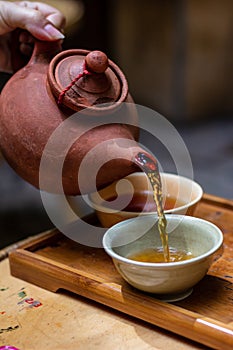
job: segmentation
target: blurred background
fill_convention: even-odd
[[[93,50],[102,50],[122,69],[127,78],[130,92],[136,103],[149,107],[166,117],[176,128],[186,144],[192,160],[195,180],[201,184],[205,192],[233,200],[233,75],[233,2],[229,0],[148,0],[143,2],[130,0],[56,0],[46,1],[61,10],[67,18],[66,37],[63,45],[63,49],[78,48]],[[0,248],[26,237],[53,227],[42,205],[39,191],[18,177],[3,159],[0,160]],[[141,142],[153,143],[150,148],[158,158],[165,172],[174,172],[174,165],[164,151],[146,134],[141,133]],[[0,72],[0,89],[11,76]]]

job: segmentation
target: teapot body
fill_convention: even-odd
[[[116,144],[118,139],[129,140],[131,146],[138,138],[137,115],[133,107],[133,101],[128,91],[124,91],[122,100],[118,99],[116,103],[111,101],[110,105],[106,104],[103,108],[82,103],[88,101],[88,96],[91,95],[91,101],[98,96],[98,92],[91,92],[81,88],[83,95],[80,102],[76,102],[72,94],[79,95],[74,87],[69,95],[65,96],[63,105],[58,105],[58,96],[64,88],[63,81],[55,71],[54,64],[60,56],[65,55],[65,57],[80,55],[80,50],[72,50],[72,52],[62,52],[59,42],[51,43],[38,42],[28,64],[13,75],[3,88],[0,98],[0,146],[4,156],[14,170],[25,180],[37,188],[50,192],[60,192],[60,187],[55,185],[57,177],[61,175],[62,190],[67,195],[76,195],[82,192],[87,193],[103,187],[116,180],[136,170],[136,165],[131,161],[130,156],[124,156],[128,151],[126,146],[121,156],[122,147]],[[78,179],[80,166],[83,160],[90,153],[87,164],[81,192]],[[124,124],[124,114],[118,112],[123,102],[130,102],[130,111],[126,111],[130,121]],[[101,165],[96,175],[95,181],[91,180],[89,174],[97,159]],[[109,84],[109,77],[105,78],[94,75],[95,80],[91,82],[89,90],[100,80],[107,79]],[[68,75],[76,74],[79,69],[72,62],[68,66],[72,66]],[[62,65],[66,58],[61,57],[58,65],[58,69],[63,69]],[[42,169],[43,177],[41,182],[41,159],[46,160]],[[53,81],[54,75],[58,81],[55,85]],[[83,79],[81,84],[85,85],[87,80]],[[72,118],[70,125],[66,121]],[[53,142],[53,135],[58,135]],[[68,79],[65,75],[64,85]],[[61,127],[66,126],[65,132]],[[103,143],[103,147],[98,146]],[[73,79],[72,75],[69,79]]]

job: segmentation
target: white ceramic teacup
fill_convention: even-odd
[[[107,230],[103,239],[103,246],[107,254],[111,256],[116,268],[123,278],[130,284],[140,290],[151,293],[155,293],[164,300],[169,301],[173,301],[182,299],[188,296],[192,291],[192,287],[200,281],[206,274],[211,264],[214,253],[221,247],[223,240],[223,236],[221,230],[213,224],[205,220],[189,216],[179,215],[167,215],[168,231],[168,240],[169,246],[174,248],[192,253],[193,257],[188,260],[173,262],[151,263],[131,260],[129,256],[145,249],[161,247],[161,241],[155,216],[150,214],[146,216],[142,216],[120,222]]]

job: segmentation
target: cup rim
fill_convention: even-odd
[[[120,226],[124,226],[135,220],[148,220],[153,217],[154,218],[153,213],[148,216],[142,216],[125,220],[118,223],[109,228],[105,233],[103,237],[102,242],[103,248],[108,255],[112,258],[116,260],[120,261],[124,263],[142,267],[162,268],[164,267],[169,268],[173,268],[175,267],[188,265],[197,262],[201,261],[215,253],[223,244],[223,234],[219,227],[211,222],[204,219],[191,216],[171,214],[165,219],[170,220],[184,220],[189,223],[196,222],[202,222],[206,224],[210,227],[215,230],[216,234],[218,235],[218,239],[215,245],[211,249],[204,253],[196,257],[186,260],[174,262],[155,263],[147,262],[142,262],[130,259],[122,256],[116,253],[111,246],[112,245],[107,244],[107,240],[109,240],[109,233],[116,228],[119,228]]]
[[[164,210],[164,214],[175,214],[179,211],[188,210],[188,208],[194,205],[199,202],[203,195],[203,189],[200,184],[195,181],[194,180],[184,176],[172,173],[161,172],[159,176],[166,178],[182,179],[186,181],[190,181],[194,187],[198,190],[198,194],[195,199],[183,205],[170,209]],[[97,192],[94,192],[87,195],[85,201],[94,209],[100,211],[104,213],[121,213],[121,215],[127,216],[132,215],[132,213],[139,216],[147,216],[151,214],[157,215],[157,211],[145,212],[144,211],[138,212],[137,211],[133,212],[122,210],[117,210],[109,208],[108,208],[93,200]],[[142,172],[135,172],[123,178],[124,179],[126,179],[134,176],[138,176],[142,177],[146,176],[146,174]],[[110,184],[108,187],[112,186],[114,184]],[[116,183],[117,181],[113,182]]]

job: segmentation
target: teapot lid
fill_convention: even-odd
[[[128,85],[124,75],[117,65],[107,58],[107,57],[102,51],[91,51],[75,49],[64,51],[55,56],[50,63],[48,71],[48,81],[51,89],[60,106],[65,106],[73,110],[78,111],[84,108],[89,108],[99,110],[108,110],[114,108],[119,104],[125,101],[128,93]],[[97,105],[104,104],[101,106]]]

